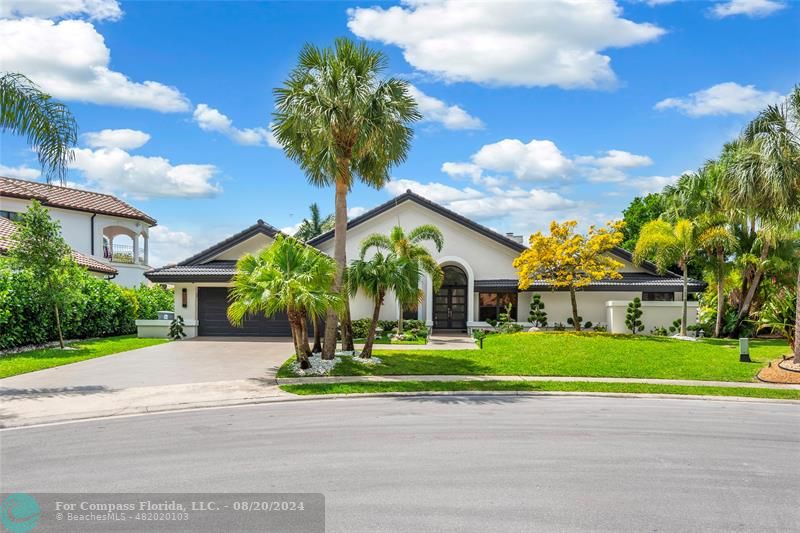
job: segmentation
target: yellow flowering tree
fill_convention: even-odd
[[[591,226],[585,235],[575,232],[577,221],[571,220],[563,223],[551,222],[550,235],[545,235],[539,232],[532,234],[529,241],[530,247],[514,260],[513,266],[518,270],[520,290],[526,290],[534,281],[541,281],[548,284],[554,289],[568,289],[570,294],[574,327],[576,331],[580,331],[581,327],[577,306],[576,291],[596,280],[622,278],[618,271],[624,264],[615,260],[607,253],[621,243],[624,237],[622,232],[623,222],[609,222],[603,227]]]

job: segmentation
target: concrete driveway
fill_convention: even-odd
[[[206,337],[167,343],[11,377],[0,380],[0,389],[46,389],[98,387],[107,390],[251,379],[273,379],[278,368],[293,352],[291,339],[263,338],[210,338]]]

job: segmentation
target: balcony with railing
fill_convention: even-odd
[[[145,261],[144,256],[140,254],[136,257],[136,251],[132,245],[119,244],[112,242],[104,245],[103,256],[105,259],[114,263],[131,264],[139,264],[144,265]]]

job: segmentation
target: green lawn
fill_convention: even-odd
[[[752,341],[751,346],[752,363],[739,363],[738,342],[734,340],[708,339],[694,342],[671,339],[664,337],[616,335],[592,333],[550,332],[546,333],[521,333],[509,335],[493,335],[486,338],[483,350],[464,350],[442,351],[425,350],[379,351],[374,352],[384,361],[380,365],[368,366],[345,359],[333,369],[333,375],[402,375],[425,374],[452,375],[524,375],[557,376],[622,377],[734,381],[752,381],[759,370],[767,361],[788,353],[787,343],[777,340]],[[279,377],[288,377],[292,375],[287,361],[278,373]]]
[[[57,348],[51,348],[41,349],[15,354],[0,356],[0,378],[7,377],[43,369],[77,362],[89,359],[127,351],[168,342],[168,339],[138,338],[134,336],[119,336],[76,342],[67,346],[75,350],[61,350]]]
[[[705,395],[800,400],[800,390],[766,389],[737,387],[733,388],[702,386],[684,386],[623,383],[565,382],[552,381],[538,382],[506,381],[486,381],[482,382],[470,381],[441,382],[404,381],[406,382],[378,382],[364,383],[285,385],[279,387],[284,391],[300,395],[333,394],[352,394],[398,392],[465,391],[507,391],[550,392],[555,391],[640,393],[682,395]]]

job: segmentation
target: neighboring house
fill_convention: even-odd
[[[60,222],[63,237],[70,246],[77,261],[94,272],[102,274],[123,286],[131,287],[147,281],[143,274],[149,269],[149,229],[157,224],[155,219],[111,195],[5,177],[0,177],[0,220],[5,228],[13,227],[7,222],[18,219],[34,199],[47,208],[52,218]]]
[[[565,323],[571,315],[569,293],[538,284],[526,292],[517,289],[517,273],[511,263],[525,248],[520,238],[501,234],[411,192],[407,192],[348,222],[347,255],[351,260],[358,257],[360,242],[371,233],[388,234],[392,227],[398,224],[409,230],[422,224],[435,224],[444,233],[444,247],[440,253],[430,244],[431,253],[445,271],[445,282],[436,294],[427,275],[422,285],[425,297],[417,309],[403,311],[405,317],[422,319],[434,329],[464,331],[488,326],[486,320],[496,318],[508,302],[512,304],[512,316],[526,324],[532,293],[540,293],[545,303],[550,323]],[[244,328],[236,328],[227,323],[227,288],[235,270],[235,261],[245,252],[254,252],[271,243],[279,230],[260,220],[255,225],[180,263],[150,271],[146,275],[151,281],[175,285],[175,312],[184,317],[189,335],[218,335],[289,336],[286,316],[262,317],[248,321]],[[579,311],[585,321],[607,325],[610,331],[624,332],[625,307],[636,295],[643,299],[645,327],[668,326],[681,315],[681,278],[674,274],[659,275],[652,264],[632,265],[630,252],[617,248],[612,254],[624,264],[622,279],[596,282],[578,293]],[[360,294],[351,300],[351,314],[354,319],[371,316],[371,303]],[[333,251],[333,230],[311,240],[310,244],[331,256]],[[395,299],[389,297],[381,310],[381,319],[396,319],[401,311]],[[699,292],[705,287],[702,282],[691,280],[690,292]],[[690,325],[696,321],[696,302],[690,302],[694,311],[690,313]]]

